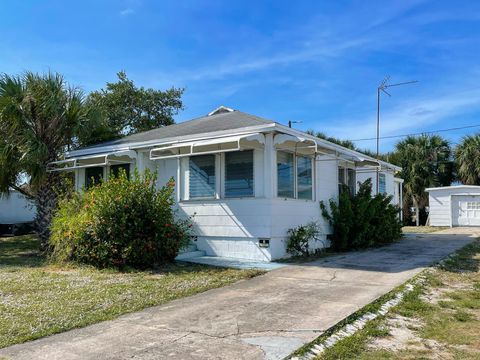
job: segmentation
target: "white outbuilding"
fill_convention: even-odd
[[[429,194],[429,220],[431,226],[480,226],[480,186],[466,185],[453,186],[430,188],[425,189]]]

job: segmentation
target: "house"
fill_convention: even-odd
[[[429,194],[429,224],[432,226],[480,226],[480,186],[464,185],[451,186],[430,188],[425,189]]]
[[[173,176],[176,185],[175,194],[180,216],[194,216],[197,248],[209,255],[268,261],[286,256],[284,243],[288,229],[312,221],[317,221],[323,232],[323,239],[331,230],[320,214],[319,203],[337,197],[341,183],[348,185],[352,191],[356,191],[357,180],[379,175],[379,191],[394,195],[393,203],[399,204],[401,200],[401,180],[395,178],[398,167],[269,120],[222,106],[205,116],[181,123],[128,136],[124,138],[69,152],[63,160],[52,164],[52,171],[74,171],[77,190],[90,185],[92,179],[104,178],[111,172],[117,172],[120,167],[131,173],[134,166],[141,172],[148,168],[158,172],[158,186],[162,186]],[[316,247],[324,246],[319,242]]]
[[[33,222],[35,215],[35,205],[17,190],[11,189],[10,188],[8,196],[0,196],[0,234],[8,234],[17,233],[18,230],[23,227],[30,229],[31,227],[25,225]]]

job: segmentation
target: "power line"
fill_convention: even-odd
[[[480,127],[480,123],[476,125],[472,125],[460,127],[450,128],[446,129],[442,129],[430,131],[425,131],[421,132],[413,133],[398,135],[393,135],[380,137],[380,139],[387,139],[404,137],[411,136],[427,134],[435,133],[452,131],[470,128]],[[356,141],[360,141],[377,140],[377,136],[372,138],[366,138],[350,140],[351,141],[355,142]]]

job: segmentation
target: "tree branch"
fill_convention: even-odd
[[[19,192],[29,199],[32,200],[34,199],[34,196],[30,193],[26,191],[20,187],[16,185],[11,185],[10,187]]]

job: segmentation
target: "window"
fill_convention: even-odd
[[[201,155],[197,156],[189,157],[189,194],[190,199],[201,198],[210,198],[215,197],[215,155]]]
[[[379,173],[379,193],[384,194],[386,193],[386,178],[385,174],[381,173]]]
[[[125,172],[127,179],[130,179],[130,164],[118,164],[116,165],[111,165],[110,168],[110,174],[114,176],[114,177],[118,177],[121,170],[125,171]]]
[[[312,159],[308,157],[298,156],[288,152],[278,151],[277,154],[277,197],[304,199],[313,199],[313,180]]]
[[[226,152],[225,156],[225,197],[249,197],[254,196],[254,177],[253,154],[253,150],[247,151]]]
[[[282,152],[278,151],[277,154],[277,193],[278,197],[294,198],[294,156],[292,153]]]
[[[85,169],[85,186],[87,189],[101,182],[103,178],[103,167],[89,167]]]
[[[312,199],[312,162],[311,158],[298,156],[297,159],[297,199]]]
[[[354,195],[355,193],[356,178],[356,174],[354,169],[349,168],[347,171],[347,175],[348,179],[347,180],[347,184],[349,188],[351,194]]]
[[[467,202],[467,210],[480,210],[480,202]]]
[[[354,195],[356,191],[355,186],[356,188],[356,173],[355,169],[349,168],[343,166],[339,166],[338,169],[338,190],[339,194],[341,193],[345,185],[348,186],[350,194]]]

